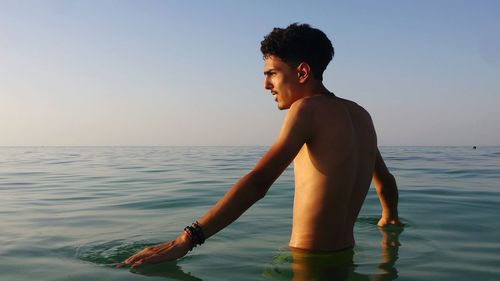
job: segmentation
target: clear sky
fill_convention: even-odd
[[[0,0],[0,145],[270,145],[278,134],[285,112],[278,110],[273,98],[263,87],[263,61],[259,49],[261,39],[275,27],[284,27],[293,22],[308,23],[324,31],[334,44],[336,56],[325,73],[325,85],[339,96],[356,101],[371,113],[376,126],[380,145],[500,145],[500,1],[269,1],[91,1],[48,1]]]

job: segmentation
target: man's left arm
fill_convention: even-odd
[[[205,237],[210,237],[234,221],[240,216],[251,206],[260,199],[264,197],[270,187],[273,183],[289,165],[301,148],[311,136],[309,110],[301,99],[292,105],[285,119],[280,133],[276,141],[249,173],[236,182],[216,204],[198,221]],[[146,263],[153,263],[176,259],[185,255],[191,247],[193,242],[187,233],[183,232],[177,239],[170,242],[149,247],[127,259],[123,264],[134,267]]]

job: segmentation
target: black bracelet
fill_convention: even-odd
[[[198,245],[202,245],[205,241],[205,236],[201,227],[198,221],[196,221],[196,222],[190,225],[185,227],[184,230],[188,235],[191,239],[191,244],[190,251],[195,247]]]

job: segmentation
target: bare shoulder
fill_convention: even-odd
[[[302,98],[294,102],[290,107],[287,114],[286,119],[286,120],[290,121],[294,120],[297,121],[299,120],[303,122],[308,122],[311,118],[315,108],[317,105],[311,100],[306,98]]]
[[[369,112],[363,107],[357,103],[353,101],[346,99],[342,98],[338,98],[341,102],[345,104],[351,112],[362,114],[364,114],[370,116]]]
[[[322,108],[323,109],[331,111],[332,108],[339,106],[342,106],[338,99],[334,96],[324,95],[313,96],[305,97],[297,101],[292,105],[304,112],[312,111],[316,112],[320,112]]]
[[[337,97],[333,95],[324,95],[320,96],[316,96],[306,97],[296,101],[291,106],[288,114],[288,118],[293,120],[300,119],[306,122],[312,122],[329,123],[327,120],[331,122],[344,123],[345,119],[348,118],[356,122],[367,122],[371,123],[371,117],[369,113],[365,108],[353,101]]]
[[[316,102],[315,102],[314,98],[310,97],[305,97],[307,98],[302,98],[296,101],[291,105],[290,110],[292,112],[296,113],[300,113],[302,114],[307,111],[314,107]]]
[[[371,118],[369,112],[365,108],[353,101],[332,95],[323,95],[319,96],[313,96],[304,98],[296,101],[293,105],[297,110],[297,112],[316,112],[314,113],[322,115],[326,113],[331,116],[341,117],[345,113],[344,109],[347,109],[350,115],[354,115],[360,118],[364,116],[370,118]]]

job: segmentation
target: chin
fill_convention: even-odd
[[[278,109],[281,110],[285,110],[289,109],[289,106],[286,106],[278,104]]]

